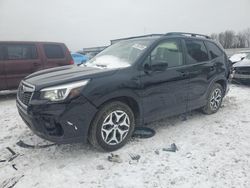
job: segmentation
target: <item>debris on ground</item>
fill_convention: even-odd
[[[8,162],[10,162],[14,160],[15,158],[19,156],[19,153],[14,152],[10,147],[6,147],[6,149],[10,152],[12,156],[8,159]]]
[[[159,155],[160,153],[158,149],[154,151],[156,155]]]
[[[95,168],[97,168],[97,170],[104,170],[105,169],[103,165],[99,165]]]
[[[24,175],[20,175],[22,176],[17,176],[6,180],[1,184],[0,185],[1,188],[12,188],[18,183],[20,179],[24,177]]]
[[[122,163],[122,159],[118,156],[120,155],[116,155],[112,153],[110,154],[112,155],[108,156],[108,161],[118,163]]]
[[[132,160],[139,162],[139,159],[142,157],[140,155],[136,154],[129,154],[129,156],[130,156]]]
[[[6,147],[7,151],[8,149],[9,151],[12,155],[16,155],[16,154],[10,147]]]
[[[19,147],[33,149],[38,149],[50,147],[55,145],[57,144],[53,144],[39,145],[32,145],[24,143],[21,139],[20,141],[19,141],[16,143]]]
[[[136,127],[132,136],[132,137],[139,138],[150,138],[154,136],[155,134],[155,130],[152,129],[148,127]]]
[[[175,143],[171,144],[170,148],[164,148],[161,150],[165,151],[174,152],[178,151],[178,149]]]
[[[0,160],[0,162],[6,162],[6,160]]]
[[[16,168],[16,164],[13,164],[12,166],[15,170],[19,170]]]

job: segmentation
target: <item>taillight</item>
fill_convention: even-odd
[[[74,64],[74,61],[72,60],[71,59],[69,64],[72,65]]]

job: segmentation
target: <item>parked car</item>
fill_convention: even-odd
[[[87,59],[88,60],[87,56],[84,55],[79,53],[71,53],[71,55],[74,61],[74,64],[79,65],[86,63]]]
[[[0,90],[6,90],[17,89],[20,82],[23,78],[32,73],[40,70],[55,67],[66,65],[73,64],[73,61],[69,52],[69,51],[65,45],[61,43],[43,42],[0,42]]]
[[[240,52],[235,54],[230,57],[230,60],[233,64],[241,61],[249,54],[250,54],[250,51],[242,51]]]
[[[233,81],[237,81],[236,82],[249,84],[250,82],[250,54],[248,54],[245,58],[245,59],[239,62],[234,64],[233,67],[233,73],[232,75]]]
[[[230,68],[227,56],[222,48],[217,43],[206,36],[196,34],[176,33],[169,33],[161,36],[147,37],[141,37],[116,43],[107,48],[81,67],[71,66],[60,67],[34,73],[25,78],[19,88],[17,100],[17,108],[25,123],[38,135],[43,138],[57,143],[84,142],[88,140],[94,146],[102,150],[113,151],[123,146],[130,138],[136,126],[140,126],[159,119],[201,108],[204,113],[209,114],[217,112],[228,89],[228,81]]]

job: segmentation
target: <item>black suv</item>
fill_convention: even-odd
[[[204,35],[185,33],[168,33],[164,35],[141,36],[120,41],[107,48],[81,67],[69,66],[54,68],[34,73],[24,79],[20,84],[17,97],[17,105],[19,113],[24,121],[38,136],[56,143],[83,142],[88,140],[91,144],[100,149],[108,151],[116,150],[124,145],[132,135],[135,127],[166,117],[187,112],[196,109],[202,109],[203,113],[210,114],[217,112],[228,89],[228,81],[230,69],[228,58],[223,49],[214,41]]]

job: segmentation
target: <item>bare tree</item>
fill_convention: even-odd
[[[219,34],[213,33],[209,36],[214,40],[219,41],[219,36],[217,35]]]
[[[219,33],[218,38],[218,40],[223,47],[225,48],[225,37],[224,32],[220,32],[222,33]]]
[[[226,45],[223,47],[228,48],[232,48],[233,47],[233,43],[235,34],[235,32],[230,30],[228,30],[224,32],[224,43],[225,41],[224,45]]]
[[[247,47],[250,47],[250,28],[247,29],[243,32],[246,38]]]
[[[246,40],[247,42],[246,34],[245,36],[244,32],[239,32],[237,36],[238,38],[239,45],[238,46],[239,48],[243,48],[247,47]]]

